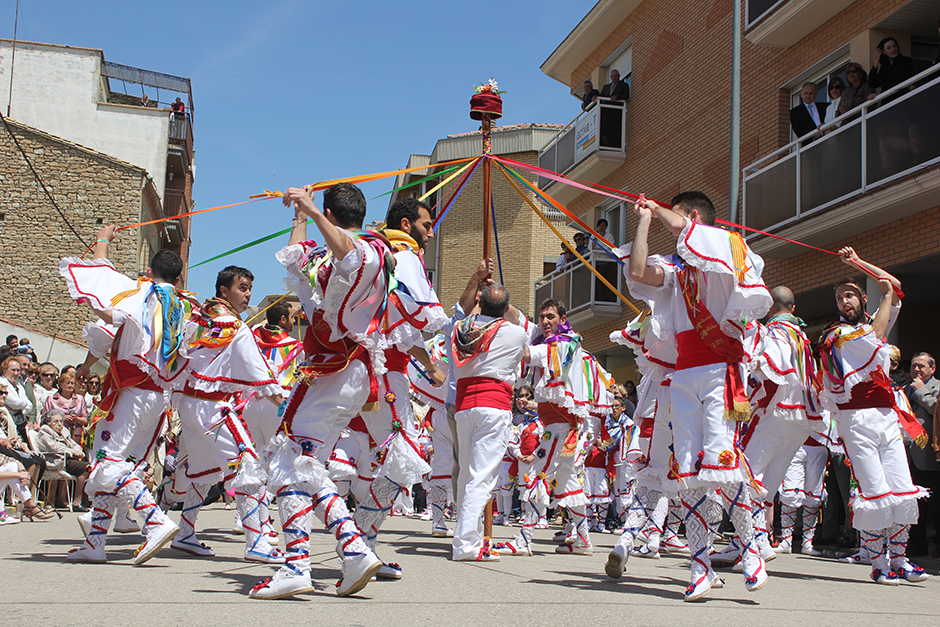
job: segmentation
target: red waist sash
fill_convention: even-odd
[[[394,348],[385,350],[385,364],[388,371],[393,372],[406,373],[409,362],[409,355]]]
[[[690,330],[676,334],[678,355],[676,363],[676,370],[682,370],[706,365],[727,363],[726,358],[712,350],[705,342],[697,331]]]
[[[570,413],[565,408],[560,408],[551,403],[545,402],[539,402],[537,412],[540,419],[544,425],[566,423],[574,426],[582,422],[578,417]]]
[[[224,401],[230,394],[221,391],[209,392],[195,388],[190,382],[187,381],[182,392],[183,395],[198,399],[212,401]]]
[[[847,403],[838,404],[839,409],[864,409],[868,408],[891,409],[896,413],[901,426],[921,448],[925,447],[928,439],[924,427],[919,423],[914,415],[901,409],[897,404],[887,381],[877,380],[860,382],[853,387],[851,397]]]
[[[512,401],[512,386],[503,381],[488,377],[466,377],[458,380],[457,387],[456,410],[461,411],[477,407],[484,407],[502,410],[510,410]]]

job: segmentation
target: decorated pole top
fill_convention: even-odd
[[[475,87],[475,95],[471,97],[470,102],[471,109],[470,116],[473,120],[482,121],[481,129],[483,138],[483,152],[486,156],[491,153],[491,146],[490,133],[492,126],[492,121],[502,117],[502,101],[499,94],[505,93],[498,90],[496,79],[491,78],[488,82]]]

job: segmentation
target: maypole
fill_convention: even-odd
[[[471,109],[470,114],[471,119],[481,121],[481,131],[483,146],[482,159],[483,179],[483,259],[491,258],[491,241],[492,217],[491,161],[492,143],[491,138],[492,122],[502,117],[502,103],[495,79],[491,78],[487,84],[481,84],[475,88],[476,93],[470,100]],[[492,536],[493,501],[492,497],[487,503],[484,512],[484,543],[490,543]]]
[[[492,142],[491,138],[492,122],[502,117],[502,101],[499,94],[504,92],[498,91],[495,79],[491,78],[488,83],[479,85],[475,89],[476,93],[470,100],[471,109],[470,114],[471,119],[481,121],[481,131],[483,146],[483,161],[481,165],[483,170],[483,258],[491,258],[492,202],[491,173],[491,162]]]

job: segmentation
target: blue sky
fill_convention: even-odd
[[[193,195],[198,209],[238,202],[259,191],[405,167],[410,153],[429,154],[438,138],[479,128],[467,115],[473,86],[494,76],[505,93],[503,123],[566,123],[579,112],[579,104],[561,84],[544,75],[538,68],[593,6],[596,0],[480,1],[472,3],[408,1],[310,1],[166,3],[20,0],[18,39],[103,49],[106,60],[193,79],[196,177]],[[236,246],[289,226],[292,213],[275,199],[197,216],[193,219],[191,262],[196,263]],[[281,289],[282,270],[272,255],[285,242],[273,241],[192,270],[188,288],[207,296],[212,293],[216,273],[226,263],[249,267],[256,276],[253,302]],[[0,1],[0,37],[13,37],[15,0]],[[393,178],[362,185],[368,199],[391,190]],[[367,220],[384,218],[388,197],[370,201]]]

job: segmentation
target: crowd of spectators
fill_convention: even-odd
[[[601,250],[604,246],[596,237],[587,235],[581,232],[577,232],[573,237],[576,252],[586,258],[593,250]],[[569,248],[566,243],[561,242],[561,252],[555,267],[556,271],[563,270],[571,264],[581,263],[580,259]],[[606,219],[600,218],[596,225],[595,232],[616,248],[617,245],[612,235],[608,233],[609,224]]]
[[[28,339],[10,335],[0,350],[0,457],[0,498],[6,503],[9,498],[7,486],[19,501],[23,515],[35,519],[44,519],[53,515],[50,510],[39,507],[35,502],[40,499],[48,507],[67,507],[74,511],[88,511],[83,488],[89,472],[88,452],[91,442],[86,433],[93,410],[100,400],[101,378],[94,374],[82,381],[76,379],[74,366],[59,368],[51,362],[40,363]],[[0,508],[0,525],[16,520]],[[24,499],[20,486],[29,492],[29,500]],[[40,495],[38,486],[44,478],[46,482]]]

